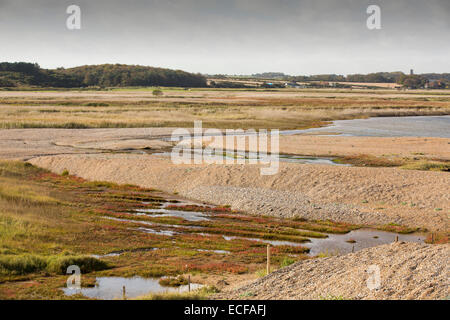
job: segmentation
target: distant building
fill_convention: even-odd
[[[287,88],[305,88],[307,87],[303,84],[299,84],[295,82],[289,82],[284,84],[284,86]]]
[[[287,82],[289,83],[285,83],[285,87],[293,88],[297,88],[298,87],[297,83],[293,82]]]

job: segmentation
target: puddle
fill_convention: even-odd
[[[322,157],[324,158],[314,157],[299,156],[291,155],[280,155],[280,162],[300,163],[307,164],[322,164],[326,165],[347,166],[352,166],[349,164],[345,164],[334,162],[334,158],[328,158]]]
[[[310,248],[309,256],[315,256],[320,253],[337,254],[345,254],[354,251],[358,251],[362,249],[390,243],[394,242],[398,235],[399,241],[422,243],[424,243],[426,236],[421,234],[399,234],[390,232],[373,230],[371,229],[360,229],[352,231],[347,234],[327,234],[329,238],[308,238],[309,242],[300,243],[288,241],[270,240],[255,238],[250,238],[235,236],[228,236],[222,235],[223,238],[228,241],[236,239],[240,239],[254,241],[271,244],[273,246],[279,246],[283,245],[292,246],[301,246]],[[206,236],[209,234],[201,234]],[[346,242],[348,241],[352,241],[352,243]]]
[[[135,220],[131,220],[118,218],[104,216],[101,218],[103,218],[116,221],[132,223],[149,225],[157,227],[168,227],[172,228],[173,226],[171,225],[159,224],[146,221]],[[160,235],[168,236],[172,236],[178,233],[178,232],[173,231],[169,230],[157,230],[149,228],[141,227],[137,228],[129,228],[131,229],[153,234]]]
[[[174,288],[161,286],[159,283],[159,279],[152,278],[132,277],[134,278],[112,277],[98,277],[96,280],[96,286],[91,288],[81,288],[80,290],[65,288],[62,289],[66,295],[72,295],[80,293],[86,297],[107,300],[122,299],[123,285],[126,289],[126,298],[133,298],[147,294],[152,293],[179,292],[178,293],[189,291],[187,285]],[[203,285],[197,284],[191,284],[191,291],[199,288]]]
[[[177,234],[179,234],[179,232],[177,232],[169,230],[156,230],[148,228],[141,227],[139,228],[133,230],[135,230],[151,234],[166,236],[173,236]]]
[[[250,238],[235,236],[228,236],[222,235],[223,238],[228,241],[236,239],[239,239],[253,241],[261,242],[270,244],[274,246],[279,246],[283,245],[292,246],[305,246],[305,243],[300,243],[288,241],[274,240],[269,240],[257,238]],[[208,235],[206,234],[201,234],[204,235]]]
[[[138,249],[123,250],[115,252],[107,253],[109,254],[99,255],[93,254],[90,256],[99,259],[103,258],[120,256],[121,255],[128,252],[140,252],[155,251],[161,249],[159,248],[136,248]]]
[[[171,225],[169,225],[159,224],[147,221],[134,220],[118,218],[105,216],[102,216],[102,218],[115,221],[125,222],[132,223],[136,223],[148,225],[157,226],[162,226],[171,227]]]
[[[116,252],[102,255],[98,255],[92,254],[91,257],[99,259],[103,258],[119,256],[124,252],[120,252],[114,253]]]
[[[185,211],[169,209],[162,208],[160,209],[140,209],[136,210],[136,211],[138,215],[142,215],[157,214],[157,217],[179,217],[184,219],[185,220],[194,222],[197,221],[205,221],[210,220],[206,214],[202,212]]]
[[[315,256],[320,253],[339,254],[343,254],[352,252],[352,250],[357,251],[362,249],[395,242],[396,236],[399,236],[399,241],[423,243],[426,237],[425,235],[417,234],[398,234],[390,232],[380,231],[369,229],[358,229],[345,234],[328,234],[328,238],[319,239],[311,237],[310,242],[304,244],[304,246],[310,248],[310,255]],[[357,241],[354,243],[348,243],[349,240]]]
[[[330,157],[312,157],[296,155],[279,155],[279,161],[282,162],[296,163],[307,164],[320,164],[340,166],[351,166],[348,164],[344,164],[333,162],[334,158]],[[205,155],[208,159],[218,161],[244,159],[247,163],[247,161],[256,160],[256,161],[263,160],[257,153],[251,152],[238,152],[234,153],[229,151],[225,151],[222,153],[217,153],[209,155]],[[202,155],[202,149],[194,149],[192,150],[186,150],[183,152],[189,152],[191,156],[196,155]],[[168,152],[158,152],[150,154],[158,156],[170,157],[172,153]]]
[[[228,254],[232,253],[230,251],[222,250],[216,250],[200,249],[196,249],[197,251],[204,252],[211,252],[221,254]]]
[[[156,227],[160,227],[182,229],[202,229],[205,227],[200,226],[178,225],[173,225],[157,223],[146,221],[117,218],[104,216],[102,218],[110,220],[131,223],[138,224],[142,224]],[[136,230],[148,233],[163,235],[169,235],[171,236],[175,234],[179,234],[184,233],[180,231],[164,230],[157,230],[150,228],[140,227],[133,230]],[[142,215],[146,215],[144,212]],[[134,228],[129,228],[132,229]]]
[[[197,202],[185,200],[175,199],[169,199],[171,198],[165,200],[167,201],[163,203],[162,206],[164,208],[171,205],[182,206],[186,206],[191,205],[203,207],[208,208],[212,208],[214,207],[205,203],[200,204]]]

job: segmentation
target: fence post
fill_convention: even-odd
[[[127,287],[123,286],[123,291],[122,289],[123,293],[122,291],[123,296],[123,300],[126,300],[126,288]]]
[[[191,290],[191,278],[189,274],[188,276],[188,292],[192,291]]]
[[[267,276],[270,272],[270,260],[271,256],[270,258],[271,254],[270,249],[270,244],[268,244],[267,247],[267,271],[266,269]]]

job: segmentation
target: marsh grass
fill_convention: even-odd
[[[337,163],[350,164],[354,166],[380,167],[397,167],[402,165],[406,162],[404,160],[397,158],[390,158],[373,156],[371,155],[362,154],[360,155],[349,156],[336,158],[333,161]]]
[[[164,277],[159,280],[159,284],[162,286],[171,287],[177,287],[181,286],[186,285],[188,284],[188,280],[182,276],[180,275],[181,276],[173,277]]]
[[[80,267],[82,273],[88,273],[94,271],[103,270],[108,268],[108,264],[105,262],[95,258],[86,256],[51,256],[47,257],[29,254],[22,254],[20,255],[0,255],[0,275],[24,275],[29,273],[40,272],[44,271],[55,274],[66,274],[67,268],[72,265],[76,265]]]
[[[259,269],[261,270],[257,270],[255,273],[258,278],[261,278],[267,276],[267,270],[265,269]]]
[[[212,294],[220,292],[216,287],[212,286],[205,286],[201,288],[190,292],[178,293],[169,292],[167,293],[162,293],[152,294],[141,296],[134,299],[136,300],[204,300],[208,298]]]
[[[336,250],[337,251],[329,251],[328,249],[326,250],[321,252],[316,256],[319,258],[325,258],[334,256],[338,256],[339,254],[340,253]]]
[[[449,243],[450,233],[448,232],[436,232],[434,233],[430,233],[428,234],[426,240],[425,238],[425,243],[434,244],[447,244]]]
[[[282,261],[280,265],[281,268],[288,266],[295,263],[297,261],[294,259],[289,257],[285,257]]]
[[[433,171],[437,171],[450,172],[450,162],[435,161],[419,160],[421,161],[410,162],[405,164],[400,167],[403,169],[412,170]]]
[[[23,186],[17,186],[12,184],[8,184],[7,188],[0,185],[0,198],[9,202],[20,202],[26,204],[32,205],[33,204],[37,205],[48,204],[57,204],[58,202],[57,200],[51,197],[44,195],[40,195],[30,188]]]
[[[22,275],[39,271],[45,270],[47,263],[46,259],[39,256],[31,255],[0,255],[0,274],[7,275]]]
[[[374,156],[362,154],[360,155],[342,157],[332,160],[337,163],[350,164],[354,166],[379,167],[398,167],[402,169],[412,170],[431,171],[439,171],[450,172],[450,161],[443,161],[423,159],[405,158],[396,157]]]
[[[68,174],[58,175],[22,162],[0,161],[0,298],[33,298],[38,292],[44,298],[64,298],[59,289],[67,280],[66,270],[69,265],[79,265],[83,274],[88,273],[89,277],[108,276],[176,277],[187,272],[205,277],[210,275],[225,274],[235,275],[253,273],[265,263],[265,244],[243,239],[225,240],[220,233],[208,235],[197,235],[195,229],[183,228],[195,223],[172,217],[137,217],[130,213],[136,208],[158,207],[164,199],[160,192],[129,185],[121,185],[105,182],[90,182]],[[288,238],[294,232],[274,219],[251,220],[251,224],[239,219],[230,219],[234,212],[214,212],[214,225],[206,225],[218,230],[223,223],[230,229],[259,236],[265,235],[267,226],[283,231]],[[182,228],[183,232],[172,237],[144,233],[132,228],[129,222],[106,220],[102,216],[123,217],[137,223],[140,219],[173,225]],[[307,248],[301,247],[280,246],[272,250],[274,264],[280,264],[284,257],[294,255],[299,259],[306,257]],[[93,258],[92,254],[103,255],[111,252],[122,252],[117,256]],[[35,281],[32,288],[17,284],[20,280]],[[231,254],[223,254],[214,250],[225,250]],[[79,296],[70,298],[84,298]]]
[[[449,93],[433,96],[431,91],[428,98],[417,97],[414,92],[398,94],[394,91],[389,92],[388,96],[382,91],[362,91],[304,90],[300,91],[278,90],[214,90],[208,89],[191,91],[164,89],[166,95],[162,97],[152,95],[152,88],[103,91],[100,96],[94,91],[64,91],[16,92],[12,95],[0,96],[0,128],[98,128],[175,127],[192,127],[194,120],[203,120],[203,127],[225,129],[243,128],[290,129],[310,128],[326,125],[329,121],[384,116],[440,115],[449,114]]]
[[[229,274],[234,277],[243,274],[253,274],[266,265],[266,244],[242,237],[247,236],[264,239],[304,241],[303,235],[318,236],[325,230],[336,233],[345,233],[360,227],[328,221],[285,220],[267,217],[257,217],[222,209],[210,212],[210,220],[194,222],[172,217],[150,217],[133,215],[134,209],[159,206],[166,199],[160,192],[129,185],[119,185],[107,182],[90,182],[72,175],[58,175],[22,162],[2,161],[0,165],[0,247],[0,298],[34,298],[38,292],[43,298],[62,298],[61,288],[67,278],[65,272],[68,265],[77,264],[89,277],[108,276],[176,277],[188,273],[205,277]],[[300,246],[277,246],[272,249],[273,266],[277,266],[308,258],[307,253],[310,249]],[[171,237],[143,232],[134,228],[142,222],[152,222],[166,225],[154,226],[158,230],[176,230],[180,232]],[[95,259],[92,255],[102,255],[119,251],[120,255]],[[35,281],[32,289],[21,284],[20,280]],[[224,233],[240,236],[236,239],[228,240],[223,238]],[[102,218],[106,216],[125,219],[131,221],[119,221]],[[198,234],[199,229],[187,227],[203,227],[205,234]],[[171,297],[152,296],[152,299],[167,299]],[[215,252],[222,249],[228,253]]]
[[[89,273],[93,271],[96,271],[108,269],[109,267],[108,263],[99,259],[93,257],[87,256],[63,256],[60,255],[47,258],[47,271],[58,274],[66,274],[67,268],[72,265],[79,266],[82,273]]]
[[[378,226],[377,225],[376,229],[384,231],[402,234],[408,234],[421,231],[425,231],[419,228],[412,228],[404,226],[394,223],[389,223],[389,224]]]

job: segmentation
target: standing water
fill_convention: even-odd
[[[150,279],[139,277],[126,278],[120,277],[97,277],[95,287],[89,288],[82,288],[79,290],[75,289],[63,288],[64,293],[67,295],[81,294],[87,297],[92,298],[106,300],[123,299],[123,288],[125,285],[125,292],[126,298],[133,298],[144,295],[154,293],[158,293],[175,292],[180,293],[188,291],[188,286],[186,285],[175,288],[161,286],[159,283],[159,279]],[[199,289],[202,286],[198,284],[191,284],[191,290]]]
[[[325,132],[330,131],[335,134],[339,134],[347,136],[362,136],[385,137],[435,137],[450,138],[450,116],[410,116],[406,117],[380,117],[364,119],[344,120],[333,121],[332,125],[326,127],[304,130],[305,133],[320,132]]]
[[[349,253],[353,251],[358,251],[362,249],[395,242],[397,236],[399,241],[422,243],[424,242],[426,236],[421,234],[400,234],[389,232],[370,229],[358,229],[345,234],[328,234],[328,237],[319,239],[315,238],[310,238],[310,242],[304,244],[304,246],[310,248],[310,255],[315,256],[321,254],[339,255]]]

